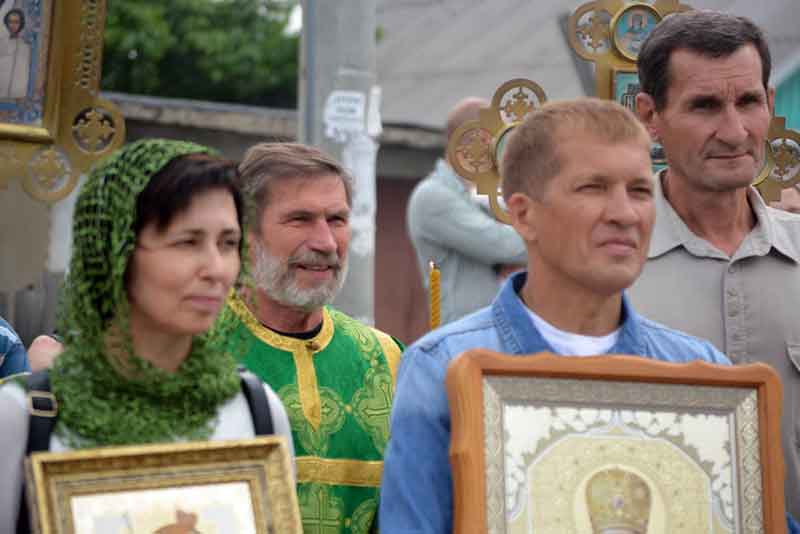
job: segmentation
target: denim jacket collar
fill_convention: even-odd
[[[492,305],[492,315],[502,344],[510,354],[528,354],[545,351],[556,353],[535,327],[519,295],[527,276],[528,272],[519,272],[509,277],[502,286]],[[645,344],[641,333],[640,318],[629,304],[627,298],[623,293],[622,304],[622,324],[619,338],[608,353],[633,354],[644,354]]]

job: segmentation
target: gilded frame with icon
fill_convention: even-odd
[[[50,204],[62,199],[76,188],[79,177],[95,162],[123,144],[125,134],[124,119],[115,106],[99,97],[99,87],[106,8],[105,0],[82,0],[67,2],[52,0],[6,0],[0,4],[0,20],[6,25],[0,28],[0,191],[7,189],[17,180],[28,195],[37,201]]]
[[[518,534],[532,532],[587,533],[611,530],[623,532],[718,534],[738,532],[777,532],[784,527],[783,468],[779,429],[781,385],[773,370],[762,364],[726,367],[704,363],[672,364],[632,356],[562,357],[549,354],[510,356],[480,349],[466,352],[450,366],[446,380],[452,418],[451,461],[454,481],[455,533],[464,534],[483,524],[489,534]]]
[[[115,447],[60,453],[34,453],[26,462],[27,487],[34,531],[43,534],[71,534],[83,532],[235,532],[255,534],[302,533],[291,462],[285,437],[269,436],[250,440]]]

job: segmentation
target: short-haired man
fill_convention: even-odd
[[[236,332],[251,341],[251,347],[240,361],[276,391],[287,409],[295,443],[298,492],[303,527],[306,532],[369,532],[376,517],[383,455],[388,437],[388,419],[402,346],[389,335],[364,325],[328,306],[343,284],[347,270],[347,253],[351,233],[349,222],[352,192],[351,178],[338,162],[313,147],[287,143],[265,143],[249,148],[240,167],[243,189],[251,204],[247,233],[252,262],[253,288],[229,299],[228,308],[241,321]]]
[[[473,195],[471,184],[456,173],[447,161],[441,157],[432,172],[416,186],[409,200],[407,212],[407,226],[416,254],[424,286],[428,287],[428,263],[434,261],[441,270],[442,287],[441,296],[441,318],[443,325],[490,304],[498,289],[501,280],[509,270],[518,269],[526,260],[525,245],[511,227],[496,220],[491,214]],[[477,120],[481,109],[490,106],[488,101],[475,97],[468,97],[458,102],[448,115],[446,129],[448,142],[459,127],[469,120]],[[488,241],[493,246],[485,246]]]
[[[467,349],[480,347],[517,355],[548,351],[563,355],[629,354],[676,362],[698,359],[724,364],[730,362],[710,344],[642,318],[628,304],[622,293],[637,277],[645,261],[655,214],[648,133],[630,111],[610,101],[584,99],[550,103],[530,114],[512,134],[502,159],[503,193],[514,227],[527,246],[529,276],[524,272],[509,277],[490,306],[431,333],[412,345],[403,356],[391,420],[392,432],[386,456],[381,501],[380,521],[382,534],[443,534],[452,532],[452,480],[448,455],[450,420],[444,380],[449,361]]]
[[[769,87],[771,56],[761,30],[746,18],[709,11],[691,11],[666,17],[645,41],[637,62],[642,90],[637,97],[637,110],[653,136],[664,146],[668,167],[657,179],[655,196],[658,215],[645,269],[630,292],[632,303],[647,316],[710,341],[736,364],[763,360],[780,374],[783,384],[782,442],[786,469],[786,506],[794,517],[800,516],[800,324],[796,311],[800,305],[800,216],[768,207],[751,184],[762,167],[775,90]]]

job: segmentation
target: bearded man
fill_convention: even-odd
[[[352,178],[335,160],[313,147],[290,143],[265,143],[249,148],[240,167],[242,188],[250,203],[248,235],[253,284],[230,298],[227,306],[237,321],[236,332],[251,340],[249,351],[241,356],[241,363],[276,390],[289,414],[296,451],[297,487],[304,532],[374,532],[384,452],[388,440],[389,416],[402,345],[390,336],[363,324],[328,306],[342,287],[347,273],[347,255],[351,232],[349,222],[352,194]]]

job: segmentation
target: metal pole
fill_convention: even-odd
[[[375,169],[378,145],[375,140],[379,132],[379,120],[376,116],[378,93],[375,89],[375,50],[376,0],[348,0],[326,1],[304,0],[303,31],[300,124],[300,141],[319,147],[341,161],[354,176],[355,186],[351,220],[353,234],[349,254],[350,273],[334,305],[352,316],[370,324],[374,324],[374,266],[376,191]]]

